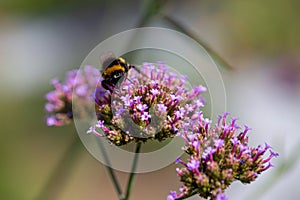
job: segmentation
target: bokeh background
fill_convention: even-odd
[[[226,193],[230,199],[296,199],[300,193],[298,189],[300,145],[299,123],[300,119],[300,37],[299,12],[300,2],[296,0],[256,0],[248,1],[230,0],[226,1],[204,0],[188,0],[150,1],[126,0],[122,1],[94,0],[63,1],[53,0],[0,0],[0,117],[1,121],[0,148],[1,161],[0,168],[0,198],[11,200],[52,199],[50,200],[117,199],[114,189],[104,166],[92,157],[82,145],[72,124],[67,127],[47,127],[44,122],[44,94],[53,89],[48,82],[55,77],[62,78],[68,70],[78,68],[85,57],[98,43],[114,34],[133,28],[144,26],[156,26],[170,28],[187,34],[206,47],[218,64],[226,86],[228,111],[238,118],[241,125],[247,123],[253,130],[250,137],[251,144],[256,145],[268,141],[281,156],[275,162],[276,167],[268,172],[264,173],[252,185],[233,184]],[[165,199],[169,191],[178,189],[180,185],[175,172],[175,164],[158,171],[139,175],[135,179],[132,199]],[[127,174],[117,171],[118,177],[123,185],[126,185]],[[189,199],[200,199],[193,197]]]

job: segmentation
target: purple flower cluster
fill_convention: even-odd
[[[84,101],[91,100],[91,96],[93,93],[92,88],[96,85],[100,77],[100,73],[99,70],[90,66],[86,66],[83,71],[77,70],[73,70],[68,72],[65,79],[63,83],[59,82],[59,80],[55,79],[50,82],[54,86],[55,90],[51,91],[45,95],[47,102],[45,106],[47,113],[46,122],[48,126],[60,126],[68,124],[72,121],[73,116],[72,105],[72,97],[77,100],[83,102],[82,104],[84,107]]]
[[[100,127],[100,131],[95,124],[88,133],[94,133],[98,136],[104,134],[114,145],[123,145],[133,141],[138,142],[144,142],[150,139],[161,141],[167,138],[171,138],[175,136],[184,124],[189,122],[189,118],[205,104],[201,94],[206,91],[206,87],[200,86],[195,87],[189,91],[186,81],[186,77],[174,73],[164,64],[160,62],[156,64],[144,63],[141,69],[141,73],[131,70],[127,78],[120,87],[116,88],[112,94],[102,88],[97,89],[95,98],[96,104],[96,112],[98,119],[98,123],[105,124]]]
[[[183,148],[189,157],[185,163],[179,157],[176,162],[184,166],[176,169],[178,175],[181,181],[185,185],[180,188],[180,193],[176,195],[176,192],[171,191],[167,199],[184,199],[185,196],[190,196],[193,194],[198,194],[204,198],[219,200],[227,199],[223,192],[232,182],[237,180],[243,183],[249,183],[255,180],[259,174],[273,166],[271,162],[272,157],[277,157],[278,153],[273,152],[270,145],[266,144],[264,146],[248,147],[248,139],[247,132],[250,130],[246,125],[243,131],[236,123],[236,119],[228,120],[228,112],[218,118],[218,123],[211,129],[211,122],[203,117],[202,112],[192,117],[190,124],[184,127],[180,133],[187,145]],[[264,156],[267,151],[269,151],[269,156]]]

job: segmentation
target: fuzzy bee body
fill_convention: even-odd
[[[106,67],[103,71],[102,74],[103,79],[101,83],[102,87],[110,91],[112,93],[116,85],[119,81],[123,81],[127,76],[128,73],[131,68],[135,68],[135,67],[126,62],[125,59],[121,58],[122,57],[116,58],[111,57],[103,61],[103,66]]]

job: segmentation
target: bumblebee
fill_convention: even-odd
[[[105,69],[102,71],[102,75],[103,79],[101,83],[102,87],[111,92],[115,89],[116,84],[120,81],[122,81],[126,78],[129,71],[132,68],[136,69],[135,66],[130,65],[126,60],[121,57],[117,58],[113,57],[115,56],[111,56],[102,61],[102,64]]]

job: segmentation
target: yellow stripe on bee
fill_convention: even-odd
[[[121,57],[117,58],[123,63],[126,63],[125,59],[124,59]]]
[[[114,65],[104,70],[103,74],[105,75],[109,75],[113,72],[119,70],[125,71],[125,68],[123,66],[119,65]]]

